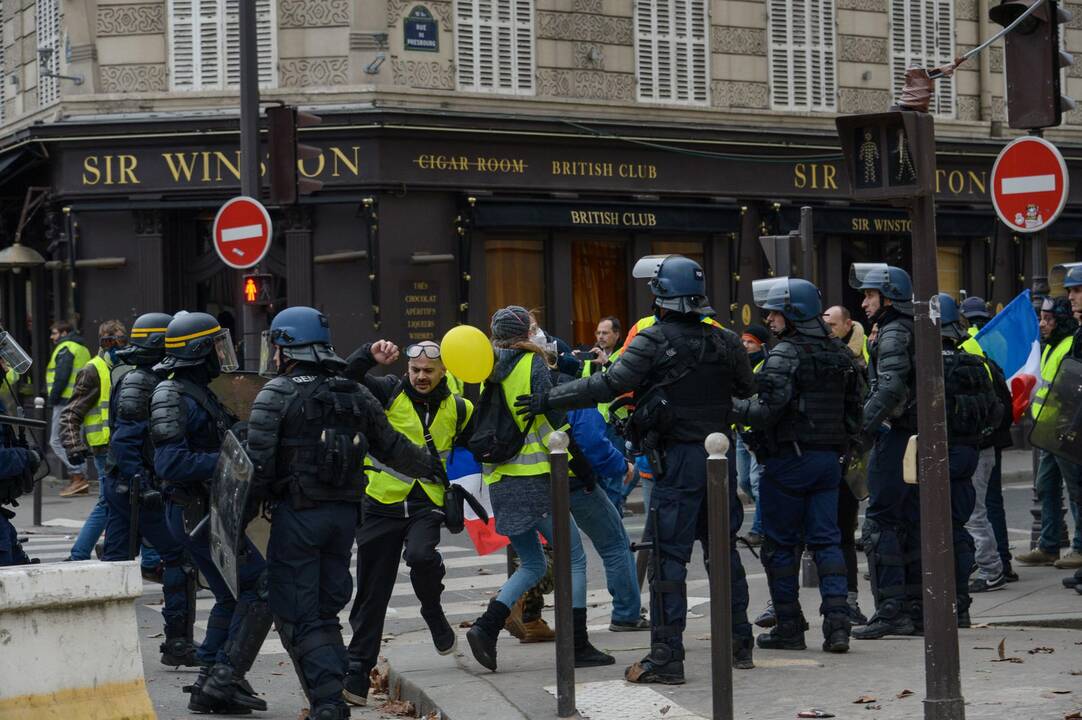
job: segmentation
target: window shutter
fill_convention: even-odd
[[[456,0],[455,9],[456,76],[459,88],[463,90],[509,94],[534,94],[534,0]]]
[[[193,11],[193,3],[199,0],[170,0],[168,10],[170,19],[169,48],[171,67],[171,89],[176,90],[191,90],[195,84],[195,66],[196,60],[194,40],[195,25]]]
[[[690,104],[707,104],[709,100],[709,25],[707,0],[638,0],[635,9],[635,26],[636,66],[638,85],[638,97],[640,101]]]
[[[195,69],[196,73],[196,82],[194,89],[212,89],[221,88],[224,74],[224,60],[222,50],[223,37],[226,33],[223,3],[222,0],[192,0],[198,4],[195,22],[195,42],[197,53]]]
[[[42,73],[61,73],[60,21],[59,0],[35,0],[35,20],[37,48],[47,48],[53,50],[47,61],[42,62],[39,54],[38,101],[41,108],[59,101],[59,79],[55,77],[45,77]]]
[[[264,88],[277,86],[277,69],[275,63],[275,32],[274,13],[272,0],[255,0],[257,49],[259,85]],[[226,69],[226,85],[230,87],[240,87],[240,67],[239,0],[226,0],[225,45]]]
[[[899,97],[903,88],[906,68],[915,65],[930,68],[952,61],[954,54],[953,0],[891,0],[890,20],[892,75],[895,100]],[[955,112],[955,92],[954,77],[938,79],[930,107],[931,112],[952,117]]]
[[[533,94],[535,90],[534,12],[533,0],[512,0],[514,7],[514,42],[515,56],[514,61],[516,90],[521,94]]]
[[[461,89],[471,89],[477,86],[478,46],[478,33],[476,7],[472,2],[457,0],[455,8],[455,50],[457,83]]]
[[[770,63],[771,102],[774,109],[805,111],[835,111],[837,93],[835,35],[835,8],[833,0],[769,0],[768,32]]]

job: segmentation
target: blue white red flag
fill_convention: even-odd
[[[489,518],[487,524],[474,512],[469,503],[465,503],[464,508],[465,528],[479,555],[486,555],[502,548],[509,544],[509,538],[496,532],[494,515],[487,485],[483,482],[481,466],[470,452],[462,448],[455,448],[449,456],[446,469],[449,481],[466,489],[488,512]]]
[[[989,358],[993,359],[1004,372],[1012,393],[1014,420],[1018,420],[1028,407],[1036,390],[1039,381],[1041,352],[1038,320],[1032,304],[1030,292],[1027,288],[991,319],[976,335],[976,340]]]

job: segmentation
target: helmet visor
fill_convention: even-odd
[[[650,255],[640,258],[633,267],[632,274],[634,278],[643,279],[652,278],[656,277],[664,261],[672,255]]]
[[[852,263],[850,272],[849,283],[852,288],[857,290],[868,289],[874,289],[878,290],[886,286],[889,282],[889,269],[886,263]]]
[[[239,366],[232,339],[231,333],[228,328],[222,328],[214,337],[214,352],[216,353],[220,368],[222,372],[227,373],[235,372]]]
[[[1075,262],[1057,265],[1052,268],[1050,282],[1054,285],[1062,285],[1065,287],[1072,287],[1082,285],[1082,262]]]
[[[782,310],[789,305],[790,298],[789,287],[789,280],[787,276],[756,280],[752,282],[753,302],[757,307],[768,310]]]
[[[272,342],[270,332],[265,330],[261,333],[260,352],[259,375],[268,378],[273,378],[277,376],[277,366],[274,359],[275,355],[276,347]]]
[[[12,370],[18,375],[22,375],[31,367],[32,361],[28,354],[8,332],[4,331],[0,331],[0,360],[7,369]]]

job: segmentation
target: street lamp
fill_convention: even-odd
[[[0,251],[0,270],[10,270],[14,273],[18,273],[23,269],[31,269],[45,266],[46,261],[42,255],[33,248],[23,245],[17,238],[12,244]]]

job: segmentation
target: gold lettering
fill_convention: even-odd
[[[114,184],[113,175],[113,164],[112,162],[114,155],[104,155],[105,163],[105,185],[110,185]]]
[[[119,184],[141,184],[135,173],[138,162],[134,155],[118,155],[118,170],[120,178]]]
[[[211,182],[211,177],[209,172],[210,162],[210,151],[202,151],[203,171],[202,182]]]
[[[935,191],[937,194],[941,192],[941,183],[942,179],[946,176],[946,171],[941,169],[937,169],[936,174]]]
[[[805,172],[805,163],[796,163],[794,166],[794,179],[793,184],[795,188],[800,189],[806,188],[807,180]]]
[[[970,190],[970,194],[980,194],[982,195],[986,193],[986,172],[982,171],[979,175],[975,171],[969,170],[967,174],[969,178]],[[974,192],[974,188],[976,188],[976,192]]]
[[[838,187],[836,177],[837,166],[832,165],[824,165],[824,189],[838,190]]]
[[[852,219],[851,226],[854,231],[869,231],[869,219],[857,217]]]
[[[959,171],[951,171],[948,176],[948,186],[952,194],[960,194],[964,188],[964,175]],[[957,179],[957,187],[955,182]]]
[[[82,181],[82,185],[95,185],[100,182],[102,173],[99,167],[99,158],[96,156],[86,156],[84,159]]]
[[[240,172],[239,168],[241,161],[240,151],[238,149],[235,156],[236,160],[236,165],[230,162],[229,158],[221,151],[215,151],[216,162],[216,181],[220,182],[222,179],[222,165],[224,164],[229,171],[233,174],[236,179],[240,180]]]
[[[305,160],[301,158],[298,158],[297,163],[298,170],[302,176],[309,178],[313,178],[322,174],[325,168],[325,158],[322,151],[318,157],[316,169],[314,172],[308,172],[305,166]]]
[[[340,177],[340,162],[355,176],[359,176],[359,146],[351,146],[352,154],[352,161],[339,147],[330,147],[333,158],[333,168],[332,177]]]
[[[192,152],[190,162],[186,153],[161,153],[175,182],[180,182],[182,174],[187,182],[191,182],[196,163],[195,159],[196,153]]]

